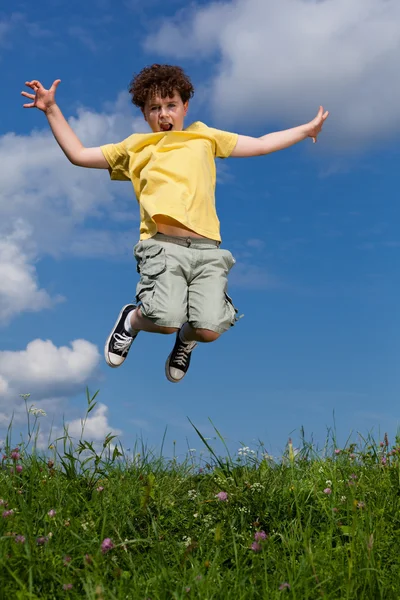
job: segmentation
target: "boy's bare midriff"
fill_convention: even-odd
[[[200,235],[186,227],[183,224],[166,215],[158,214],[153,216],[153,220],[157,223],[158,232],[162,233],[169,236],[181,236],[183,237],[188,236],[196,238],[204,238],[204,236]]]

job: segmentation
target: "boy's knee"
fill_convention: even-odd
[[[216,332],[211,330],[195,328],[197,329],[195,329],[197,340],[204,343],[208,343],[216,341],[220,336],[220,334]]]
[[[178,328],[170,327],[159,326],[159,333],[164,334],[172,334],[177,332],[178,330]]]

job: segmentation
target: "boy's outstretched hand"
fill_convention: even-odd
[[[55,95],[56,90],[61,80],[57,79],[47,91],[38,80],[34,80],[25,82],[26,86],[32,89],[34,93],[29,93],[22,90],[21,95],[22,95],[34,101],[33,102],[24,104],[23,108],[37,108],[46,113],[52,106],[56,104]]]
[[[324,110],[322,106],[320,106],[316,117],[311,122],[306,125],[307,135],[312,138],[314,144],[316,143],[318,134],[321,132],[323,125],[329,114],[329,112]]]

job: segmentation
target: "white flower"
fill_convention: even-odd
[[[29,413],[34,415],[35,417],[42,416],[46,416],[47,413],[42,409],[38,408],[36,408],[33,404],[29,409]]]
[[[187,536],[183,536],[183,542],[186,547],[187,547],[191,545],[192,541],[191,537]]]
[[[250,486],[250,488],[252,492],[257,492],[255,491],[262,492],[260,491],[264,490],[264,486],[261,484],[256,482]]]
[[[343,495],[340,500],[341,502],[342,503],[346,502],[347,499],[345,495]]]
[[[198,494],[196,490],[194,489],[188,491],[188,495],[189,499],[194,500],[198,497]]]
[[[328,479],[327,481],[326,479],[326,485],[332,485],[332,481]]]

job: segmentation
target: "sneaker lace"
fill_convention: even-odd
[[[175,358],[174,363],[180,366],[185,367],[189,356],[196,344],[194,343],[182,343],[179,347],[176,354]]]
[[[133,339],[132,337],[124,333],[118,334],[120,333],[115,333],[114,336],[114,349],[119,351],[123,354],[127,352],[129,349]]]

